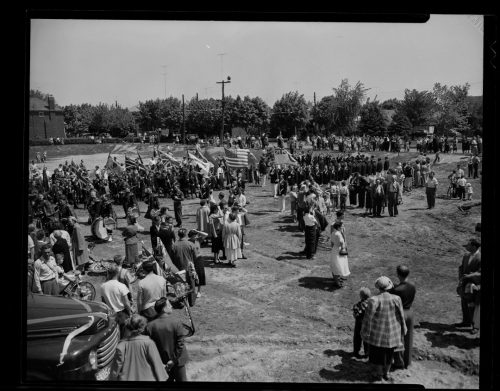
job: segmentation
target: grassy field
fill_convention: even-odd
[[[462,244],[475,235],[474,227],[481,217],[480,205],[463,212],[458,209],[460,201],[437,198],[436,209],[427,210],[424,189],[418,188],[404,196],[398,217],[376,219],[364,216],[361,209],[348,206],[345,222],[351,274],[344,289],[333,289],[328,263],[329,246],[322,242],[315,260],[307,260],[298,254],[304,247],[304,237],[293,222],[288,211],[280,215],[278,202],[272,198],[271,184],[264,187],[249,185],[246,192],[250,222],[245,241],[251,243],[244,252],[248,259],[238,261],[238,268],[212,264],[209,247],[202,249],[206,267],[207,286],[202,288],[203,295],[191,310],[198,332],[186,342],[192,360],[187,365],[189,379],[199,381],[243,381],[364,383],[369,381],[369,368],[365,361],[350,356],[354,323],[351,308],[358,299],[358,289],[365,285],[375,292],[374,280],[384,274],[397,281],[395,270],[398,264],[407,264],[411,271],[410,278],[418,288],[414,308],[416,321],[413,364],[409,369],[393,372],[394,383],[404,384],[417,383],[429,388],[479,388],[479,337],[453,328],[452,324],[461,321],[460,301],[456,294],[457,270],[464,252]],[[83,160],[103,165],[112,145],[59,146],[47,151],[49,158],[48,165],[56,165],[73,156],[86,156]],[[442,155],[442,161],[434,167],[439,181],[438,197],[446,193],[448,175],[458,162],[464,162],[464,155]],[[109,258],[118,253],[124,254],[124,243],[118,230],[112,243],[97,244],[93,254],[98,258]],[[195,228],[195,215],[199,199],[184,201],[184,227]],[[415,152],[399,155],[374,152],[375,156],[389,156],[392,162],[415,159]],[[92,240],[85,210],[76,210],[88,239]],[[475,200],[481,200],[480,181],[471,179]],[[147,247],[151,247],[148,231],[140,234]],[[87,276],[98,287],[103,281],[103,277]],[[161,204],[172,208],[172,199],[161,199]],[[150,221],[140,217],[139,223],[149,229]],[[124,212],[120,206],[114,206],[120,218]],[[125,221],[119,218],[119,227],[125,227]],[[141,211],[146,212],[146,206],[140,202]]]

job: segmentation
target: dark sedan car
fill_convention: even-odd
[[[119,330],[114,318],[110,316],[109,307],[102,303],[90,301],[83,301],[63,297],[29,293],[27,297],[27,332],[26,380],[30,381],[51,380],[106,380],[109,375],[110,367],[119,339]]]

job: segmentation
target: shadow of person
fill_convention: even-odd
[[[330,381],[336,381],[341,382],[345,381],[354,382],[371,382],[371,369],[369,364],[365,361],[355,358],[351,353],[341,349],[335,350],[328,349],[323,352],[323,354],[328,357],[341,357],[341,362],[333,367],[333,369],[322,368],[319,372],[319,375],[324,379]]]
[[[426,329],[431,331],[440,332],[451,331],[456,330],[455,326],[451,324],[437,323],[428,322],[424,321],[422,321],[418,323],[420,324],[414,326],[415,329]]]
[[[452,346],[456,347],[460,349],[472,349],[480,347],[480,341],[478,337],[472,336],[468,336],[461,334],[454,333],[434,332],[426,332],[425,335],[427,339],[431,343],[433,347],[446,348]]]
[[[335,285],[332,278],[321,277],[311,276],[303,277],[298,278],[299,286],[309,289],[314,289],[330,291],[335,291],[341,288]]]
[[[276,260],[280,261],[285,260],[297,259],[301,258],[305,256],[305,254],[300,252],[292,252],[288,251],[290,252],[285,252],[284,255],[283,255],[276,257]]]

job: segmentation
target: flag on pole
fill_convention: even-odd
[[[214,164],[207,159],[203,154],[199,145],[200,144],[196,144],[196,146],[195,157],[196,155],[199,159],[208,164],[209,167],[214,167]]]
[[[248,164],[249,150],[247,149],[235,149],[231,150],[225,147],[224,148],[226,157],[225,158],[227,167],[231,169],[240,168],[247,168]]]
[[[111,157],[111,152],[108,156],[108,158],[104,168],[113,173],[119,176],[121,176],[125,173],[125,169],[120,165]]]
[[[171,155],[164,152],[158,149],[159,158],[160,158],[163,163],[167,162],[175,166],[180,166],[181,164],[181,162],[176,158]]]
[[[208,175],[210,167],[209,164],[204,162],[194,155],[188,152],[188,158],[195,162],[195,163],[200,169],[204,174]]]

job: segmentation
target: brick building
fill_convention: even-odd
[[[47,99],[43,99],[36,97],[30,97],[29,102],[29,139],[32,140],[54,138],[65,138],[65,129],[63,112],[61,108],[55,104],[55,100],[51,95]]]

